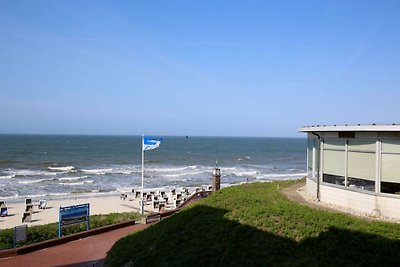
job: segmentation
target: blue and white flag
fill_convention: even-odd
[[[145,151],[155,149],[159,147],[161,143],[162,139],[157,139],[144,136],[143,137],[143,151]]]

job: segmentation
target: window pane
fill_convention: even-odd
[[[328,174],[332,175],[343,176],[345,175],[345,152],[343,151],[337,151],[325,150],[324,153],[324,162],[323,166],[324,168],[323,170],[324,174]]]
[[[342,176],[331,175],[327,174],[323,174],[323,182],[339,185],[344,186],[345,184],[345,178]]]
[[[375,181],[363,179],[349,177],[347,178],[348,182],[348,187],[350,188],[354,188],[371,191],[375,191]]]
[[[308,146],[307,153],[307,157],[308,161],[307,159],[308,172],[310,173],[312,172],[313,160],[313,151],[314,139],[308,139]]]
[[[374,181],[375,179],[375,153],[350,152],[348,152],[348,177],[357,178]]]
[[[374,141],[364,140],[349,140],[348,143],[348,151],[360,151],[371,152],[375,152],[376,148],[376,144]]]
[[[384,193],[396,194],[400,194],[400,183],[382,182],[381,183],[381,192]]]
[[[325,140],[324,143],[324,149],[329,150],[345,150],[345,141],[343,140]]]
[[[382,141],[382,153],[400,153],[400,141],[398,141],[392,140],[394,141],[384,140],[386,141]]]
[[[381,181],[388,182],[395,182],[400,183],[400,154],[382,154],[382,164]]]

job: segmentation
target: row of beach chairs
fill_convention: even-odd
[[[25,198],[25,210],[22,217],[22,223],[29,222],[31,222],[32,218],[33,210],[33,205],[32,200],[31,198],[27,198],[26,200]],[[0,201],[0,217],[5,217],[9,215],[8,212],[8,208],[5,202],[6,201]],[[38,206],[39,209],[45,209],[47,205],[47,201],[45,200],[40,200]]]
[[[168,192],[160,190],[154,191],[143,192],[144,204],[147,205],[152,205],[154,210],[172,209],[177,207],[183,202],[190,196],[190,192],[187,188],[183,188],[180,190],[173,189]],[[141,199],[141,190],[132,189],[133,199]],[[128,196],[126,193],[121,195],[121,199],[125,200]]]

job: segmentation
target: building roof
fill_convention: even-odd
[[[301,132],[341,132],[345,131],[360,132],[400,132],[400,124],[396,124],[378,125],[374,124],[370,125],[363,125],[357,124],[359,125],[322,125],[304,126],[297,131]]]

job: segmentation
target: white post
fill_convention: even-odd
[[[141,176],[142,180],[141,197],[141,205],[140,210],[142,216],[144,213],[144,149],[143,142],[144,136],[142,133],[142,178]]]

